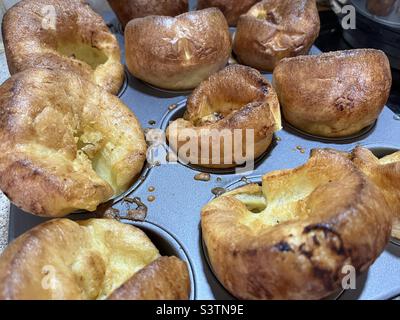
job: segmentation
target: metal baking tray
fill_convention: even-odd
[[[259,181],[261,176],[269,171],[296,167],[308,161],[309,151],[314,148],[332,148],[349,151],[359,144],[369,147],[382,154],[400,149],[400,119],[386,106],[377,123],[366,132],[351,139],[335,140],[321,140],[315,137],[308,136],[288,126],[276,134],[277,139],[268,152],[257,163],[254,172],[247,176],[238,175],[231,171],[200,170],[210,173],[210,181],[200,181],[193,179],[200,171],[196,168],[179,164],[164,164],[148,167],[144,171],[141,178],[124,197],[139,198],[148,210],[146,222],[121,221],[131,223],[144,229],[164,255],[176,255],[189,263],[190,267],[192,286],[191,299],[234,299],[223,287],[213,274],[203,250],[200,226],[200,212],[202,207],[214,197],[215,188],[235,188],[248,181]],[[170,121],[182,115],[185,107],[185,99],[191,92],[171,92],[154,88],[136,79],[126,71],[126,82],[119,95],[123,102],[131,108],[140,120],[144,128],[156,128],[164,130]],[[349,290],[332,295],[331,299],[388,299],[400,295],[400,246],[391,241],[384,252],[368,271],[358,277],[356,290]],[[11,205],[9,239],[11,240],[45,220],[23,212]],[[124,41],[115,15],[110,11],[103,16],[111,29],[115,31],[120,43],[124,61]],[[119,197],[110,204],[124,214],[127,210],[136,208],[136,204]],[[71,216],[74,220],[93,216],[93,214],[78,213]],[[310,54],[319,54],[319,50],[313,46]],[[272,74],[265,74],[266,79],[271,80]]]

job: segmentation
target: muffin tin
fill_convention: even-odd
[[[190,268],[192,287],[191,299],[233,299],[215,277],[208,263],[203,248],[200,225],[200,212],[202,207],[215,196],[218,190],[235,188],[245,183],[260,181],[262,175],[269,171],[296,167],[306,162],[312,148],[334,148],[340,150],[349,151],[359,144],[371,148],[376,154],[384,155],[400,148],[400,121],[389,108],[386,106],[377,123],[365,132],[350,139],[328,140],[303,134],[287,125],[276,136],[275,141],[265,155],[256,162],[255,170],[250,175],[240,175],[231,170],[208,170],[178,163],[172,164],[147,164],[140,178],[127,193],[112,200],[107,205],[119,210],[122,216],[130,209],[136,209],[136,204],[131,201],[126,201],[125,197],[137,198],[147,206],[147,216],[144,222],[133,222],[125,219],[121,222],[133,224],[143,229],[150,236],[163,255],[175,255],[187,262]],[[191,92],[172,92],[154,88],[136,79],[126,71],[126,81],[119,95],[123,102],[131,108],[140,120],[144,128],[165,130],[169,121],[180,117],[184,111],[186,98]],[[357,277],[357,290],[338,291],[329,299],[389,299],[400,294],[400,244],[393,240],[378,259],[367,272]],[[11,240],[45,220],[23,212],[12,204],[11,208],[9,238]],[[124,40],[114,13],[109,12],[104,15],[107,24],[115,31],[123,52]],[[74,220],[94,216],[88,212],[71,215]],[[205,179],[196,181],[195,177],[200,171],[204,173]],[[310,54],[318,54],[319,50],[313,46]],[[166,157],[161,147],[159,157]],[[265,74],[266,79],[271,80],[272,74]]]

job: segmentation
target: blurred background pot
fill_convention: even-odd
[[[331,0],[330,2],[333,9],[341,20],[348,13],[343,13],[342,8],[347,5],[353,6],[356,14],[356,29],[343,29],[343,38],[348,42],[351,47],[356,48],[374,48],[383,50],[389,57],[392,68],[400,70],[400,0]]]

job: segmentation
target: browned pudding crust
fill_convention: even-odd
[[[39,68],[26,70],[16,74],[0,86],[0,188],[14,203],[25,211],[42,216],[63,216],[80,209],[94,211],[100,203],[108,201],[113,195],[117,195],[128,189],[143,167],[146,155],[146,144],[141,126],[134,114],[116,97],[90,82],[84,80],[75,74],[64,70],[51,70]]]
[[[141,0],[108,0],[108,2],[124,27],[125,27],[128,22],[133,19],[145,17],[151,15],[172,16],[176,16],[183,13],[188,11],[188,0],[149,0],[145,1]]]
[[[388,16],[391,12],[393,9],[396,2],[396,0],[368,0],[367,3],[367,10],[372,14],[379,16]]]
[[[382,192],[389,205],[394,213],[394,222],[392,232],[392,236],[400,240],[400,152],[396,152],[392,154],[379,159],[369,150],[358,146],[352,153],[352,160],[379,188]]]
[[[285,119],[294,126],[306,132],[316,135],[327,137],[344,137],[357,133],[375,122],[382,110],[389,96],[392,80],[390,66],[387,56],[381,51],[370,49],[359,49],[326,53],[316,56],[304,56],[286,59],[281,62],[274,71],[274,79],[273,83],[279,97]]]
[[[347,265],[353,266],[358,275],[370,266],[385,248],[391,232],[393,214],[381,192],[345,155],[332,150],[315,150],[307,164],[294,169],[272,172],[264,176],[262,186],[251,184],[227,193],[210,202],[202,210],[202,233],[214,272],[223,285],[235,296],[242,299],[317,299],[324,298],[340,288],[341,281],[345,274],[342,268]]]
[[[188,269],[187,265],[182,261],[175,257],[161,257],[156,260],[138,272],[123,285],[112,293],[108,298],[111,300],[186,300],[189,298],[190,284]]]
[[[120,49],[115,36],[111,34],[102,18],[97,14],[86,4],[79,0],[23,0],[8,10],[3,19],[3,31],[5,51],[10,72],[12,74],[34,67],[57,69],[75,72],[83,78],[91,81],[102,87],[111,93],[116,94],[121,86],[123,79],[123,67],[120,61]]]
[[[230,56],[231,50],[231,41],[227,23],[223,15],[218,9],[213,8],[183,14],[175,17],[151,16],[133,20],[125,27],[126,58],[129,71],[136,77],[157,87],[174,90],[184,90],[194,88],[202,81],[225,66]]]
[[[241,63],[248,65],[261,70],[272,71],[282,58],[297,56],[308,53],[312,45],[319,34],[320,24],[318,11],[316,5],[315,0],[265,0],[256,4],[249,10],[247,14],[241,16],[238,22],[234,42],[233,49]]]
[[[161,257],[157,249],[146,235],[138,228],[112,220],[94,219],[75,222],[68,219],[55,219],[44,223],[28,231],[9,244],[0,257],[0,300],[6,300],[89,300],[110,298],[127,300],[140,299],[188,299],[190,290],[188,270],[185,263],[174,257]]]
[[[167,131],[168,140],[170,145],[182,158],[186,155],[178,151],[187,143],[187,130],[189,129],[195,134],[193,138],[198,140],[199,151],[197,156],[191,155],[185,159],[190,162],[201,166],[222,168],[236,166],[235,157],[232,153],[225,154],[225,150],[233,150],[228,144],[230,140],[236,148],[246,136],[246,129],[253,129],[254,144],[248,147],[254,147],[254,153],[246,149],[246,144],[242,143],[241,155],[245,155],[247,160],[253,160],[266,151],[272,140],[274,132],[281,129],[280,109],[277,96],[272,86],[257,70],[242,65],[231,65],[212,76],[197,87],[187,101],[187,109],[183,118],[177,120],[170,125]],[[202,141],[210,141],[210,153],[206,158],[202,158]],[[235,138],[235,134],[241,132],[243,136]],[[215,134],[221,134],[221,138],[216,140]],[[220,162],[216,163],[218,158]]]
[[[241,15],[246,13],[255,3],[260,0],[243,0],[239,1],[235,0],[198,0],[198,4],[197,9],[203,9],[213,7],[220,9],[223,13],[227,20],[229,25],[233,27],[236,26],[238,20]]]

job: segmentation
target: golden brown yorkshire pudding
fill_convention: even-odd
[[[215,7],[221,10],[225,16],[230,26],[236,26],[238,20],[240,16],[248,11],[255,3],[260,0],[243,0],[239,1],[235,0],[198,0],[198,4],[197,9],[203,9],[213,7]]]
[[[218,9],[214,8],[182,14],[176,17],[152,16],[133,20],[125,27],[126,58],[128,69],[134,76],[157,87],[174,90],[185,90],[194,88],[202,81],[226,65],[231,53],[231,43],[229,30],[226,20],[223,15]]]
[[[353,150],[352,156],[353,162],[379,187],[392,210],[394,214],[394,223],[392,231],[392,236],[400,240],[400,152],[397,152],[379,159],[368,149],[362,147],[358,147]]]
[[[389,96],[392,78],[388,59],[382,51],[371,49],[359,49],[326,53],[316,56],[304,56],[286,59],[281,62],[275,70],[273,83],[278,95],[281,104],[284,117],[292,125],[308,133],[325,137],[345,137],[359,132],[375,122],[382,110]]]
[[[316,5],[315,0],[265,0],[256,4],[249,10],[247,14],[241,16],[237,25],[237,29],[233,45],[233,49],[241,63],[254,67],[261,70],[272,71],[281,59],[308,53],[319,33],[320,25],[319,15]]]
[[[103,299],[136,300],[159,299],[188,299],[190,288],[188,268],[184,262],[175,257],[160,257],[159,251],[145,234],[138,228],[112,220],[94,219],[76,222],[68,219],[56,219],[44,223],[25,233],[12,242],[0,256],[0,300],[88,300]]]
[[[128,189],[136,176],[141,172],[146,156],[146,144],[140,124],[133,113],[116,97],[97,86],[71,72],[38,68],[26,70],[13,76],[0,87],[0,189],[7,194],[11,201],[24,210],[37,215],[54,217],[65,215],[79,209],[93,211],[100,203],[104,202]]]
[[[169,144],[178,154],[180,158],[190,163],[205,167],[223,168],[232,167],[255,159],[264,153],[271,143],[274,132],[281,129],[281,121],[279,104],[277,96],[272,86],[257,70],[241,65],[231,65],[212,76],[197,87],[187,101],[187,109],[184,116],[170,124],[167,133]],[[187,152],[187,147],[191,147],[189,154]],[[250,143],[245,143],[247,138]]]
[[[120,61],[120,50],[115,36],[111,34],[102,18],[93,11],[90,7],[79,0],[23,0],[9,10],[5,14],[2,27],[3,31],[5,50],[10,73],[14,74],[29,68],[36,67],[67,70],[72,71],[84,78],[93,82],[114,94],[118,93],[123,81],[123,67]]]
[[[188,11],[188,0],[108,0],[108,2],[119,19],[124,28],[128,22],[133,19],[145,17],[151,15],[171,16],[173,17]]]
[[[387,16],[390,14],[394,7],[396,0],[368,0],[367,3],[367,9],[371,14],[379,16]]]
[[[392,225],[392,213],[378,188],[345,156],[332,150],[314,150],[308,163],[296,169],[272,172],[263,177],[262,187],[256,184],[251,184],[220,196],[205,206],[202,211],[202,233],[213,270],[220,281],[235,296],[242,299],[319,299],[327,296],[340,288],[341,280],[347,274],[341,269],[346,265],[352,265],[357,273],[365,271],[382,252],[389,238]]]

